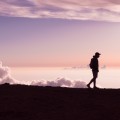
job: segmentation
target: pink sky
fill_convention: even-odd
[[[23,1],[15,0],[12,1],[6,0],[0,2],[0,34],[1,32],[0,41],[0,55],[1,61],[5,64],[9,66],[27,66],[38,67],[42,66],[42,67],[65,66],[73,66],[88,65],[91,58],[94,54],[97,51],[101,53],[100,62],[101,65],[114,66],[120,66],[120,54],[119,56],[120,49],[119,44],[120,46],[120,36],[119,32],[120,28],[120,5],[119,1],[107,0],[93,0],[92,2],[89,0],[75,0],[74,2],[71,0],[48,0],[44,1],[38,0],[27,0]]]

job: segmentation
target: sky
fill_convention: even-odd
[[[26,0],[22,1],[18,0],[0,0],[0,59],[5,65],[15,67],[63,67],[67,67],[84,65],[88,65],[91,59],[95,52],[101,52],[100,60],[100,64],[108,66],[120,67],[120,33],[119,34],[120,26],[120,1],[118,0],[72,0]]]

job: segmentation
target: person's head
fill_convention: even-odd
[[[101,54],[98,52],[96,52],[95,54],[95,58],[96,56],[98,59]]]

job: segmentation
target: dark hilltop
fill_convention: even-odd
[[[31,86],[19,85],[15,85],[3,84],[5,85],[0,85],[0,120],[120,120],[120,89],[99,89],[95,90],[89,89],[69,88],[53,87],[45,87]]]

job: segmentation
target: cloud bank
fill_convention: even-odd
[[[80,0],[4,0],[0,1],[0,15],[3,16],[19,17],[36,18],[55,18],[66,19],[85,20],[105,21],[114,22],[120,22],[120,0]]]
[[[0,64],[0,84],[4,84],[7,83],[11,84],[15,84],[15,79],[11,77],[10,69],[8,67],[4,66],[3,67],[1,61]]]
[[[36,86],[45,86],[60,87],[65,87],[80,88],[86,88],[86,83],[82,81],[73,81],[73,82],[70,80],[68,80],[64,78],[58,78],[58,79],[51,81],[44,81],[38,80],[37,83],[34,79],[29,85]],[[4,83],[15,84],[26,84],[25,82],[21,83],[21,82],[15,79],[11,76],[11,73],[10,68],[6,67],[7,66],[2,66],[2,62],[0,62],[0,84],[6,84]]]
[[[40,86],[47,86],[60,87],[65,87],[78,88],[87,88],[86,83],[82,81],[73,81],[63,78],[59,78],[54,81],[43,81],[37,82],[33,81],[31,84],[31,85]]]

